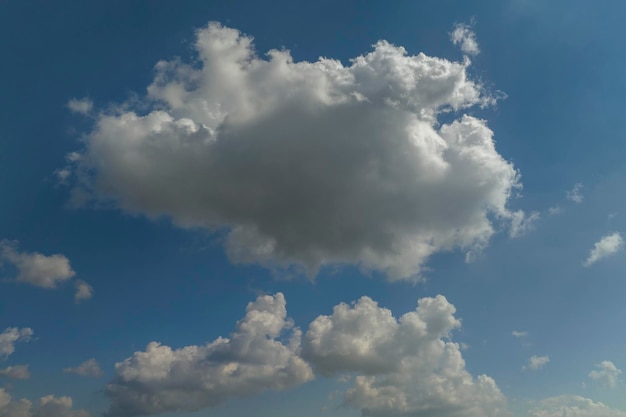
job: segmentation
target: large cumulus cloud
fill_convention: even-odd
[[[442,296],[420,299],[417,309],[396,319],[389,310],[378,306],[371,298],[364,297],[352,305],[342,304],[335,307],[332,315],[319,317],[312,322],[306,334],[303,353],[311,362],[317,371],[327,375],[347,372],[356,374],[353,386],[344,393],[344,404],[361,410],[363,416],[384,417],[410,416],[415,417],[437,416],[442,417],[480,417],[506,415],[506,401],[493,379],[485,375],[473,378],[466,369],[458,344],[447,340],[451,331],[460,326],[460,321],[454,316],[455,308]]]
[[[365,268],[383,271],[392,279],[407,278],[418,279],[421,266],[435,252],[457,248],[470,252],[484,247],[495,230],[494,221],[514,222],[512,235],[523,225],[524,214],[507,209],[507,202],[514,188],[519,187],[519,174],[496,150],[492,133],[485,121],[462,113],[464,109],[492,104],[494,99],[466,74],[470,61],[456,62],[424,55],[410,55],[401,47],[380,40],[369,53],[353,58],[348,65],[325,57],[313,62],[294,62],[288,51],[272,49],[265,58],[255,55],[251,38],[213,22],[197,32],[196,48],[199,60],[193,66],[176,59],[157,63],[155,78],[141,104],[151,110],[138,114],[122,104],[116,111],[99,114],[81,152],[72,154],[76,179],[75,195],[112,203],[126,211],[154,217],[166,216],[182,227],[222,228],[227,231],[226,248],[232,261],[303,267],[313,274],[323,264],[356,263]],[[457,120],[441,125],[437,116],[452,111]]]
[[[150,343],[145,351],[136,352],[129,358],[115,365],[115,378],[107,387],[106,392],[111,401],[110,416],[129,416],[160,413],[170,411],[192,411],[221,404],[229,398],[250,396],[266,389],[280,390],[296,386],[313,378],[312,369],[299,355],[301,333],[286,316],[286,305],[284,296],[279,293],[274,296],[262,296],[248,305],[246,316],[238,322],[237,329],[229,339],[220,338],[204,346],[188,346],[177,350],[155,342]],[[277,338],[288,329],[292,329],[290,337],[285,343]]]

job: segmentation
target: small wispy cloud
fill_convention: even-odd
[[[67,107],[71,112],[86,115],[90,113],[93,108],[93,102],[88,98],[77,99],[77,98],[70,99],[67,104]]]
[[[64,368],[63,372],[77,375],[81,376],[98,377],[102,377],[103,373],[97,361],[93,358],[92,358],[85,361],[76,367],[72,367]]]
[[[549,356],[540,356],[534,355],[529,358],[528,364],[522,367],[522,370],[527,371],[527,370],[532,371],[534,371],[542,369],[546,364],[550,362],[550,360]]]
[[[517,338],[524,338],[528,336],[528,332],[526,331],[514,331],[516,330],[512,331],[512,336],[516,337]]]
[[[454,45],[459,45],[462,52],[469,55],[475,55],[479,54],[480,50],[476,38],[475,34],[469,25],[463,24],[456,24],[453,30],[450,34],[450,38]]]
[[[566,197],[567,199],[576,203],[579,204],[583,202],[584,197],[582,193],[583,184],[581,183],[576,183],[571,190],[566,191]]]
[[[599,241],[595,243],[587,259],[583,263],[584,267],[589,267],[598,261],[614,254],[623,248],[624,244],[623,239],[620,233],[616,232],[605,236]]]
[[[596,365],[597,370],[594,370],[589,373],[589,377],[593,380],[608,388],[615,388],[617,384],[619,377],[623,372],[615,366],[613,362],[609,361],[602,361],[601,363]]]

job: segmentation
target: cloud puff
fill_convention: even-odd
[[[76,99],[78,98],[72,98],[67,104],[68,109],[74,113],[77,113],[85,115],[90,113],[93,107],[93,102],[88,98]]]
[[[0,369],[0,376],[2,376],[13,379],[26,380],[30,378],[29,365],[16,365],[12,366],[8,366],[7,368]]]
[[[61,397],[57,397],[50,395],[41,397],[38,404],[33,406],[32,402],[26,399],[17,400],[13,400],[10,394],[8,394],[4,388],[0,388],[0,417],[89,417],[89,413],[85,410],[76,410],[72,409],[72,398],[65,396]]]
[[[131,357],[115,365],[115,379],[107,387],[106,392],[112,403],[109,414],[115,416],[130,416],[175,411],[192,411],[221,404],[229,398],[250,396],[267,389],[281,390],[296,386],[313,378],[312,369],[299,356],[301,333],[286,316],[286,303],[283,294],[279,293],[273,296],[262,296],[248,305],[246,316],[238,322],[237,329],[229,339],[220,338],[204,346],[189,346],[176,350],[155,342],[150,343],[145,352],[135,352]],[[289,328],[292,332],[286,344],[277,338]]]
[[[92,358],[85,361],[76,367],[72,367],[64,368],[62,372],[75,374],[81,376],[102,377],[103,373],[98,363],[95,359]]]
[[[553,397],[542,401],[535,407],[529,411],[529,417],[622,417],[626,417],[626,412],[610,408],[600,402],[595,402],[590,399],[579,396],[563,395],[564,396]]]
[[[596,242],[587,259],[583,263],[584,266],[589,267],[598,261],[614,254],[623,248],[624,244],[623,239],[620,233],[615,232],[601,238],[600,241]]]
[[[33,330],[30,328],[21,328],[11,327],[4,330],[0,335],[0,359],[5,359],[9,357],[15,350],[15,342],[29,342],[33,334]]]
[[[460,45],[461,51],[466,54],[471,55],[477,55],[480,51],[479,47],[477,42],[475,33],[471,29],[471,27],[465,24],[456,24],[454,30],[450,34],[450,38],[452,42],[456,45]]]
[[[517,338],[524,338],[528,336],[528,332],[524,331],[512,331],[512,336],[513,336]]]
[[[361,410],[364,416],[384,417],[399,416],[463,416],[470,417],[502,415],[505,411],[505,400],[494,381],[484,374],[475,379],[466,371],[459,345],[445,340],[452,330],[460,326],[460,321],[454,317],[455,309],[443,296],[419,299],[417,309],[396,319],[389,310],[378,306],[371,298],[363,297],[351,306],[343,303],[336,306],[331,316],[320,316],[312,322],[305,336],[302,355],[311,362],[317,371],[325,375],[347,372],[362,374],[355,378],[353,386],[344,393],[345,404]]]
[[[595,366],[599,369],[594,370],[589,373],[589,377],[593,380],[598,382],[602,385],[611,388],[615,388],[617,384],[619,377],[623,372],[615,366],[611,361],[603,361]]]
[[[76,291],[74,298],[75,302],[78,303],[84,300],[87,300],[92,298],[94,292],[93,287],[89,284],[81,280],[77,280],[75,284]]]
[[[31,253],[18,251],[16,242],[0,241],[0,260],[11,264],[17,269],[18,273],[15,281],[29,284],[43,288],[51,289],[56,287],[60,283],[64,282],[72,278],[75,274],[70,265],[69,259],[62,254],[56,254],[48,256],[35,252]]]
[[[522,367],[522,370],[526,370],[535,371],[543,368],[546,364],[550,362],[550,360],[549,356],[540,356],[534,355],[529,358],[528,364]]]
[[[76,173],[75,196],[110,202],[126,211],[155,217],[166,216],[179,226],[221,229],[226,232],[225,246],[233,262],[256,262],[269,266],[305,268],[312,275],[323,265],[349,263],[385,272],[392,279],[417,278],[424,262],[435,252],[454,249],[481,250],[494,232],[494,221],[523,224],[520,213],[515,215],[506,207],[511,193],[520,186],[518,171],[496,151],[493,134],[484,121],[465,114],[442,126],[437,119],[438,114],[492,104],[496,99],[485,94],[481,86],[467,77],[467,64],[419,54],[409,56],[404,48],[380,40],[370,53],[353,58],[347,67],[337,60],[322,58],[314,62],[294,62],[288,51],[271,50],[264,59],[255,55],[251,38],[213,22],[197,32],[198,66],[175,60],[158,62],[154,79],[142,104],[149,112],[137,115],[122,104],[116,113],[100,113],[71,169]]]
[[[567,191],[566,192],[566,197],[567,199],[576,203],[579,204],[583,202],[584,197],[582,193],[583,184],[581,183],[576,183],[572,189]]]

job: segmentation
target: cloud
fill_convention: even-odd
[[[557,215],[561,213],[562,211],[561,207],[557,205],[558,206],[553,206],[548,208],[548,211],[550,215]]]
[[[77,280],[75,283],[76,290],[74,298],[76,303],[78,303],[84,300],[87,300],[92,298],[94,292],[93,287],[89,284],[81,280]]]
[[[609,388],[615,388],[617,384],[619,377],[623,372],[615,366],[611,361],[603,361],[595,366],[599,369],[594,370],[589,373],[589,377],[593,380],[598,382],[602,385]]]
[[[17,270],[18,274],[15,281],[29,284],[43,288],[50,289],[55,288],[58,284],[66,281],[72,278],[75,274],[70,265],[69,259],[62,254],[56,254],[48,256],[35,252],[31,253],[18,251],[16,242],[5,241],[0,241],[0,260],[12,264]]]
[[[454,317],[455,309],[443,296],[419,299],[417,309],[396,319],[388,309],[379,307],[377,303],[368,297],[363,297],[351,305],[342,303],[334,307],[333,314],[329,316],[320,316],[313,321],[305,335],[303,347],[303,356],[312,363],[317,372],[327,376],[344,373],[358,373],[353,384],[344,394],[344,404],[361,410],[362,415],[375,417],[408,416],[418,417],[425,416],[495,416],[505,413],[505,400],[492,378],[484,375],[474,378],[468,373],[458,344],[446,341],[452,330],[460,326],[460,321]]]
[[[467,76],[468,64],[423,55],[408,55],[405,49],[380,40],[370,53],[353,58],[347,67],[335,59],[322,58],[314,62],[294,62],[288,51],[271,50],[264,59],[255,55],[251,38],[213,22],[197,32],[196,47],[199,65],[186,64],[177,59],[157,63],[156,74],[140,107],[153,110],[139,114],[128,110],[132,105],[123,103],[115,112],[99,113],[72,168],[76,178],[72,193],[112,204],[125,211],[155,218],[166,216],[180,227],[201,227],[224,231],[227,254],[234,263],[258,263],[271,267],[304,269],[313,276],[322,265],[356,263],[363,268],[384,271],[390,279],[419,279],[420,270],[431,254],[456,249],[475,252],[485,247],[495,230],[522,219],[507,208],[509,197],[520,185],[518,171],[496,151],[492,133],[484,120],[461,114],[466,108],[493,104],[496,100]],[[444,125],[437,121],[439,113],[452,113],[456,119]]]
[[[535,222],[540,219],[540,214],[537,212],[533,212],[528,215],[526,215],[523,211],[519,210],[512,213],[511,220],[511,225],[509,233],[510,237],[514,238],[522,236],[528,232],[533,228]]]
[[[282,293],[271,296],[259,296],[255,302],[248,304],[245,317],[237,323],[237,328],[230,339],[220,338],[204,346],[189,346],[176,350],[153,341],[148,345],[146,351],[134,353],[131,357],[115,365],[115,379],[107,386],[106,392],[112,403],[108,414],[114,416],[130,416],[180,411],[192,411],[221,404],[229,398],[250,396],[267,389],[282,390],[296,386],[313,378],[312,369],[299,356],[301,333],[286,316],[286,302]],[[290,336],[286,344],[279,339],[284,332],[291,329]]]
[[[4,388],[0,388],[0,417],[89,417],[89,413],[85,410],[76,410],[72,409],[73,402],[71,398],[66,396],[60,397],[56,397],[52,395],[41,397],[38,404],[33,406],[32,402],[26,399],[13,400],[11,396]]]
[[[596,242],[587,259],[583,263],[584,267],[589,267],[598,261],[614,254],[623,248],[624,243],[620,233],[615,232],[601,238],[600,241]]]
[[[471,27],[465,24],[456,24],[453,30],[450,34],[450,38],[454,45],[460,45],[461,51],[466,54],[471,55],[475,55],[479,54],[480,50],[477,42],[475,33],[471,29]]]
[[[16,365],[12,366],[8,366],[7,368],[0,369],[0,376],[2,376],[13,379],[26,380],[30,378],[29,365]]]
[[[95,359],[92,358],[85,361],[76,367],[72,367],[64,368],[62,372],[75,374],[81,376],[99,377],[103,376],[103,372],[100,367],[98,363]]]
[[[512,331],[512,336],[513,336],[517,338],[524,338],[528,336],[528,332],[524,331]]]
[[[93,102],[88,98],[76,99],[78,98],[72,98],[67,104],[68,109],[72,112],[75,113],[86,115],[90,113],[93,107]]]
[[[549,356],[540,356],[534,355],[529,358],[528,364],[522,367],[522,370],[527,370],[534,371],[542,369],[546,364],[550,362],[550,360]]]
[[[584,197],[582,193],[583,184],[581,183],[576,183],[572,189],[568,191],[566,191],[566,197],[567,199],[576,203],[579,204],[583,202]]]
[[[30,328],[25,328],[9,327],[3,331],[0,335],[0,359],[5,359],[15,352],[15,343],[20,342],[29,342],[33,334],[33,330]]]
[[[600,402],[595,402],[590,399],[579,396],[563,395],[564,396],[553,397],[542,401],[535,407],[529,411],[529,417],[622,417],[626,417],[626,412],[610,408]]]

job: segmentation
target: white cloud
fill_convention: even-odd
[[[450,34],[450,38],[452,42],[456,45],[460,45],[461,51],[466,54],[471,55],[477,55],[480,51],[476,37],[475,33],[471,29],[471,27],[465,24],[457,24],[454,29]]]
[[[550,362],[550,360],[549,356],[540,356],[534,355],[529,358],[528,364],[522,367],[523,370],[527,370],[534,371],[542,369],[546,364]]]
[[[623,248],[624,243],[620,233],[616,232],[602,237],[600,241],[596,242],[587,259],[583,263],[584,266],[589,267],[598,261],[614,254]]]
[[[93,287],[89,284],[81,280],[77,280],[75,284],[76,290],[74,298],[76,303],[78,303],[84,300],[87,300],[92,298],[94,292]]]
[[[512,331],[512,335],[517,338],[524,338],[528,336],[528,332],[524,331]]]
[[[566,191],[566,197],[567,199],[576,203],[579,204],[583,202],[584,197],[582,193],[583,184],[581,183],[576,183],[572,189],[573,190]]]
[[[535,407],[529,411],[529,417],[626,417],[626,412],[610,408],[600,402],[595,402],[590,399],[579,396],[563,395],[564,396],[553,397],[542,401]]]
[[[0,369],[0,376],[2,376],[13,379],[26,380],[30,378],[29,365],[16,365],[12,366],[8,366],[7,368]]]
[[[204,346],[189,346],[176,350],[155,342],[150,343],[145,352],[135,352],[131,357],[115,365],[115,379],[107,386],[106,393],[112,401],[110,415],[129,416],[175,411],[192,411],[221,404],[229,398],[250,396],[267,389],[281,390],[296,386],[313,378],[312,369],[299,356],[301,333],[286,316],[286,303],[282,293],[271,296],[260,296],[255,302],[248,304],[246,316],[238,322],[237,329],[229,339],[220,338]],[[292,329],[288,343],[283,343],[279,338],[287,329]]]
[[[75,374],[81,376],[100,377],[104,374],[98,363],[95,359],[92,358],[85,361],[76,367],[72,367],[64,368],[62,372]]]
[[[41,397],[37,405],[33,406],[32,402],[26,399],[13,400],[11,396],[4,388],[0,388],[0,417],[89,417],[89,413],[85,410],[76,410],[72,409],[73,402],[71,398],[66,396],[60,397],[49,395]]]
[[[312,322],[305,336],[302,355],[313,364],[316,370],[324,375],[332,375],[346,372],[362,374],[355,377],[353,386],[344,393],[344,403],[360,410],[364,416],[384,417],[391,416],[457,416],[478,417],[502,415],[505,411],[505,399],[492,379],[485,375],[474,378],[466,371],[459,345],[446,340],[452,330],[460,326],[460,321],[454,317],[455,309],[443,296],[419,299],[418,308],[396,319],[389,310],[378,306],[371,298],[363,297],[351,306],[343,303],[335,306],[332,316],[320,316]]]
[[[255,55],[251,39],[234,30],[213,23],[197,32],[196,48],[201,66],[186,64],[178,60],[158,62],[155,77],[142,104],[155,110],[139,116],[122,105],[117,113],[99,114],[73,167],[77,175],[74,193],[114,203],[125,211],[144,214],[152,218],[167,216],[181,227],[202,227],[226,230],[226,252],[233,262],[257,262],[269,266],[305,268],[313,275],[321,265],[352,263],[387,273],[391,279],[418,279],[421,268],[431,254],[456,248],[475,252],[486,246],[497,225],[523,222],[523,216],[506,208],[510,195],[520,186],[518,171],[496,151],[492,132],[484,121],[464,114],[449,124],[440,125],[436,117],[441,113],[488,105],[496,101],[467,75],[468,64],[418,54],[412,57],[402,48],[380,40],[370,53],[352,59],[349,67],[334,59],[321,58],[315,62],[294,62],[288,51],[271,50],[265,60]]]
[[[74,113],[86,115],[90,113],[93,107],[93,102],[88,98],[76,99],[78,98],[72,98],[67,104],[68,109]]]
[[[599,382],[600,384],[609,388],[615,388],[619,379],[619,377],[623,372],[615,366],[611,361],[603,361],[595,366],[599,369],[594,370],[589,373],[589,377],[593,380]]]
[[[3,331],[0,335],[0,359],[5,359],[15,352],[15,343],[20,342],[28,342],[32,338],[33,332],[31,328],[23,328],[9,327]]]
[[[523,211],[519,210],[512,213],[511,220],[511,225],[509,233],[510,237],[514,238],[522,236],[528,232],[533,228],[535,222],[540,219],[540,214],[537,212],[533,212],[528,215],[526,215]]]
[[[557,215],[561,213],[562,211],[561,207],[557,205],[558,206],[553,206],[549,208],[548,209],[549,214],[552,215]]]
[[[31,253],[27,252],[18,252],[16,242],[0,241],[0,260],[11,264],[17,269],[18,273],[16,279],[17,282],[25,283],[44,288],[50,289],[54,288],[59,284],[72,278],[75,274],[70,265],[69,259],[63,255],[57,254],[47,256],[36,252]]]

